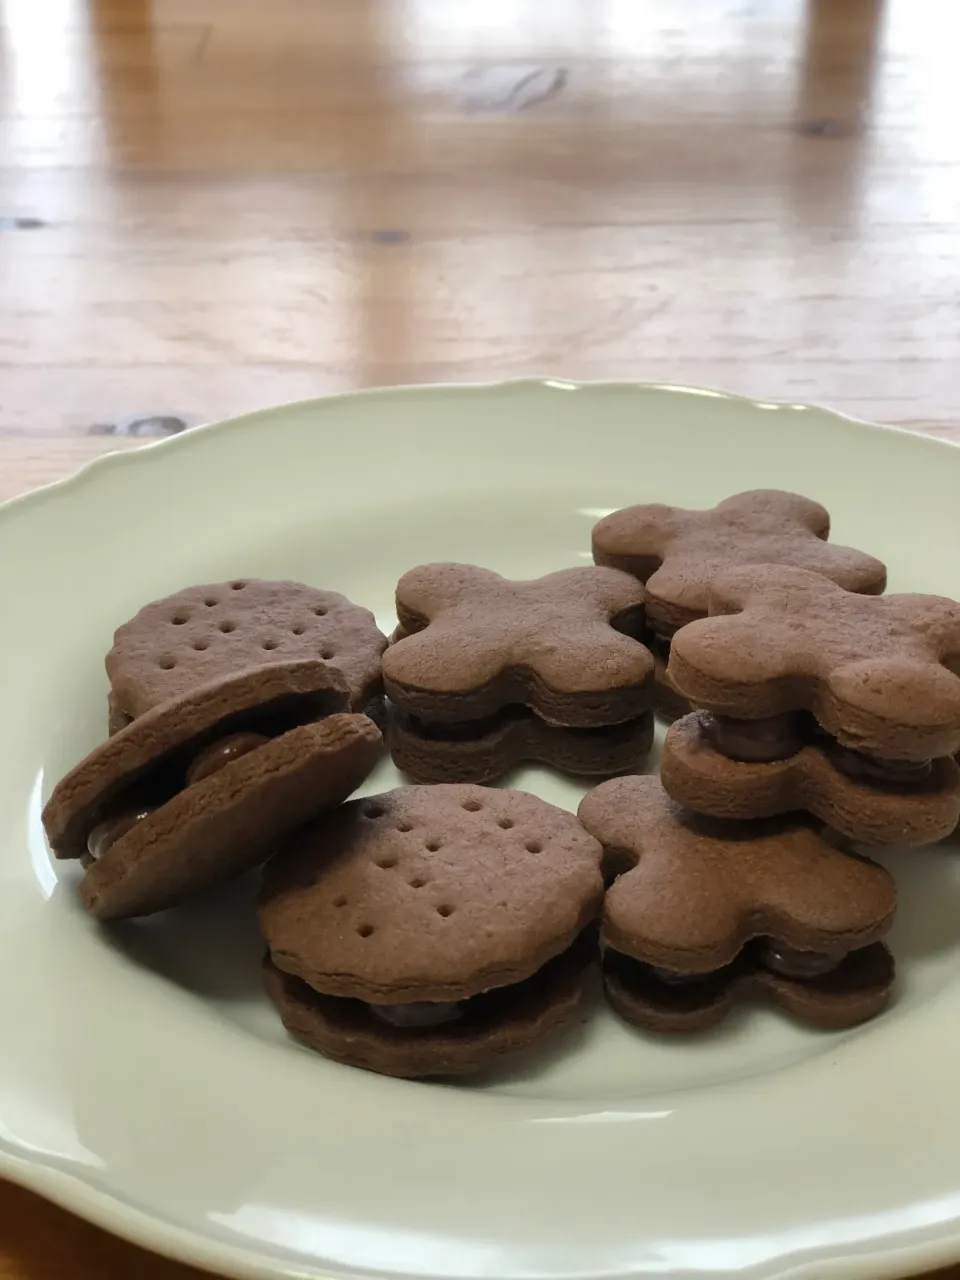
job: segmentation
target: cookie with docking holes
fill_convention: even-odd
[[[655,777],[631,777],[604,782],[581,801],[580,822],[605,846],[607,876],[616,876],[606,894],[601,936],[605,990],[611,1003],[624,1019],[649,1031],[691,1032],[717,1024],[735,1004],[749,997],[763,997],[799,1019],[825,1029],[844,1029],[873,1017],[887,1005],[893,985],[894,963],[882,941],[895,915],[896,891],[892,876],[879,865],[836,848],[804,820],[793,817],[746,823],[721,823],[691,814],[672,801]]]
[[[586,971],[595,956],[595,923],[603,903],[602,849],[572,815],[526,793],[467,785],[410,786],[350,803],[307,827],[265,867],[258,921],[270,952],[264,968],[267,989],[291,1035],[332,1059],[385,1074],[411,1077],[463,1075],[536,1043],[574,1017],[581,1005]]]
[[[202,684],[266,664],[308,660],[325,662],[343,673],[349,694],[349,710],[368,714],[380,724],[384,715],[380,658],[387,643],[371,612],[339,594],[291,581],[244,579],[191,587],[146,605],[117,630],[105,663],[111,686],[108,710],[111,734],[139,715]]]

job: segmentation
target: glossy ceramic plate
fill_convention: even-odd
[[[477,562],[518,577],[588,561],[591,524],[616,506],[655,499],[697,507],[752,486],[792,487],[828,504],[836,538],[878,554],[891,566],[891,588],[960,594],[960,449],[800,406],[768,404],[683,388],[541,382],[485,388],[430,388],[362,394],[269,410],[97,463],[67,482],[8,505],[0,514],[0,711],[5,747],[0,783],[0,1167],[6,1175],[141,1244],[238,1277],[412,1276],[437,1280],[561,1280],[632,1277],[898,1276],[960,1255],[960,1090],[960,846],[889,856],[903,893],[893,942],[901,970],[895,1005],[877,1022],[847,1035],[814,1034],[765,1009],[746,1008],[714,1033],[683,1041],[643,1037],[601,1008],[549,1050],[461,1087],[392,1081],[332,1064],[289,1042],[261,992],[250,880],[169,916],[105,931],[80,911],[73,870],[51,862],[38,817],[53,781],[106,733],[104,657],[114,626],[146,601],[190,583],[246,575],[299,578],[369,603],[389,630],[395,579],[412,564],[442,558]],[[579,788],[535,767],[510,781],[574,809]],[[398,781],[386,763],[365,790],[378,791]]]

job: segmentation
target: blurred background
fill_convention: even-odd
[[[960,6],[940,0],[267,0],[0,0],[0,497],[59,475],[104,449],[271,403],[364,385],[551,374],[701,383],[772,398],[825,401],[857,415],[945,432],[960,420],[960,235],[960,76],[955,68]]]
[[[768,398],[824,401],[853,414],[960,439],[960,85],[957,0],[0,0],[0,498],[56,478],[98,454],[280,401],[377,384],[498,379],[540,374],[699,383]],[[0,1280],[178,1279],[199,1273],[148,1257],[10,1186],[0,1188]]]

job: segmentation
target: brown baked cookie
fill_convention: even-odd
[[[714,745],[718,723],[710,713],[698,711],[674,723],[667,733],[660,765],[662,783],[669,796],[689,810],[719,819],[746,820],[805,810],[856,843],[876,845],[922,845],[937,842],[952,832],[960,819],[960,769],[951,757],[944,757],[918,765],[903,764],[897,776],[889,764],[877,768],[870,759],[825,737],[813,737],[787,758],[770,760],[734,759]],[[720,744],[730,742],[721,729]]]
[[[632,720],[651,709],[653,658],[635,636],[642,632],[643,588],[629,576],[613,570],[584,566],[554,573],[532,581],[510,581],[487,569],[457,564],[431,564],[405,573],[397,587],[397,609],[403,636],[387,650],[382,663],[388,697],[404,712],[434,721],[463,722],[480,720],[512,704],[526,705],[548,723],[568,727],[594,727]]]
[[[545,723],[526,708],[513,706],[487,719],[467,726],[429,723],[396,711],[390,721],[389,742],[395,765],[417,783],[460,782],[483,783],[492,781],[524,762],[538,762],[573,775],[605,777],[641,769],[653,745],[654,727],[652,713],[617,725],[594,728],[560,728]]]
[[[844,1030],[877,1016],[888,1004],[895,976],[894,960],[886,947],[879,942],[848,954],[835,969],[824,975],[799,981],[771,971],[763,962],[763,950],[750,943],[732,964],[705,977],[680,980],[668,979],[642,963],[615,952],[608,952],[604,961],[604,986],[609,1003],[627,1021],[648,1031],[664,1033],[691,1033],[708,1029],[722,1021],[734,1006],[748,999],[766,999],[794,1017],[822,1030]]]
[[[160,704],[192,692],[200,685],[267,664],[302,660],[325,661],[345,675],[352,709],[380,718],[382,713],[381,655],[387,643],[371,612],[338,594],[295,582],[240,579],[229,582],[195,586],[149,604],[117,630],[105,662],[112,689],[111,724],[119,724],[120,712],[133,718]]]
[[[823,729],[845,746],[886,760],[918,762],[955,753],[960,745],[960,603],[932,595],[894,595],[877,598],[852,594],[817,574],[783,566],[754,566],[723,574],[713,585],[710,602],[711,617],[686,626],[674,639],[668,671],[677,688],[697,706],[726,718],[749,721],[765,720],[798,711],[809,711]]]
[[[58,783],[44,808],[43,823],[56,857],[82,859],[88,868],[79,890],[87,908],[101,919],[147,914],[171,906],[196,892],[242,872],[266,857],[275,840],[313,816],[342,802],[359,785],[377,762],[382,744],[380,732],[366,716],[345,713],[349,696],[341,674],[317,661],[275,664],[209,685],[148,711],[107,739]]]
[[[730,497],[709,510],[692,510],[656,504],[627,508],[605,517],[594,527],[592,539],[595,563],[628,571],[648,586],[647,619],[653,630],[668,641],[679,627],[708,614],[708,592],[716,574],[738,566],[761,564],[789,565],[823,574],[849,591],[874,595],[883,592],[887,575],[883,563],[854,549],[827,543],[831,521],[824,507],[800,495],[774,490],[754,490]]]
[[[338,1061],[399,1076],[453,1075],[479,1070],[502,1055],[538,1042],[547,1031],[572,1017],[580,1002],[583,972],[595,951],[591,933],[602,904],[601,848],[572,815],[526,793],[464,785],[411,786],[349,804],[306,828],[265,870],[259,906],[260,926],[271,952],[266,984],[291,1034]]]
[[[656,777],[630,777],[603,783],[583,799],[578,813],[582,824],[605,845],[608,874],[620,873],[607,891],[602,928],[607,989],[618,1011],[639,1025],[661,1030],[695,1029],[720,1019],[737,997],[757,988],[812,1024],[827,1027],[849,1026],[875,1015],[889,999],[893,967],[873,949],[890,927],[896,904],[896,886],[886,869],[837,849],[801,820],[782,818],[761,822],[724,824],[694,816],[669,799]]]

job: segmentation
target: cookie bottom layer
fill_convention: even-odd
[[[802,980],[788,978],[758,966],[753,951],[748,947],[730,966],[701,977],[673,982],[664,979],[652,968],[617,952],[607,951],[603,964],[604,987],[610,1004],[626,1021],[645,1030],[666,1033],[698,1032],[718,1024],[736,1004],[748,999],[763,998],[805,1023],[826,1030],[840,1030],[858,1025],[878,1015],[889,1002],[895,975],[894,960],[885,945],[878,943],[849,953],[836,969],[821,977]]]
[[[388,737],[394,762],[401,771],[418,783],[464,782],[485,783],[493,780],[523,762],[538,762],[577,776],[608,777],[641,769],[652,747],[654,728],[652,712],[629,722],[601,728],[566,728],[549,725],[524,708],[511,708],[484,721],[451,725],[432,725],[394,710]]]
[[[736,761],[717,751],[701,728],[701,713],[695,713],[674,723],[668,732],[660,765],[664,788],[675,801],[694,812],[719,819],[750,820],[805,810],[854,842],[875,845],[925,845],[941,840],[954,830],[960,817],[960,770],[950,757],[933,761],[929,775],[907,786],[853,777],[837,769],[822,746],[812,743],[785,759],[761,763]]]
[[[334,1061],[388,1075],[408,1078],[464,1075],[481,1070],[502,1057],[529,1048],[574,1018],[584,998],[587,972],[595,956],[595,931],[591,930],[524,982],[496,989],[465,1001],[460,1018],[434,1027],[400,1028],[383,1021],[363,1001],[322,995],[301,980],[283,972],[267,957],[263,965],[266,992],[279,1010],[285,1028],[294,1037]]]

